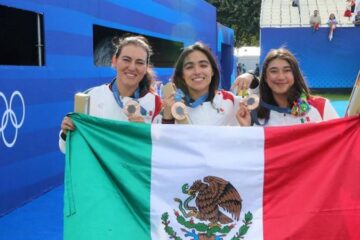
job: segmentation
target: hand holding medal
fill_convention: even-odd
[[[259,101],[260,101],[258,96],[254,94],[251,94],[246,97],[243,98],[240,103],[239,108],[236,114],[236,117],[238,121],[241,126],[250,126],[251,124],[251,111],[255,110],[259,105]]]
[[[184,94],[180,89],[176,89],[175,95],[174,98],[175,102],[172,106],[171,108],[171,112],[175,119],[179,121],[183,121],[186,120],[187,116],[187,108],[185,104],[182,101]]]
[[[243,99],[243,102],[245,102],[245,104],[248,110],[250,111],[256,109],[259,105],[260,100],[259,99],[258,95],[254,94],[251,94],[249,95]]]
[[[236,91],[237,89],[237,95],[242,97],[242,101],[246,107],[249,111],[256,109],[259,105],[260,101],[259,96],[255,94],[249,94],[248,90],[248,86],[244,88],[244,87],[238,89],[237,87]]]
[[[179,124],[189,124],[189,120],[187,114],[187,108],[185,104],[182,101],[184,94],[181,90],[182,89],[176,89],[173,83],[169,82],[163,87],[163,91],[164,103],[166,109],[167,107],[171,106],[171,110],[170,111],[173,118],[175,118],[176,122]],[[164,111],[164,112],[168,110],[165,109]],[[164,115],[165,117],[165,112]]]

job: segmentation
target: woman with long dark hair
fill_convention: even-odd
[[[248,126],[254,124],[267,126],[272,125],[290,125],[302,123],[315,122],[339,117],[328,99],[311,95],[310,91],[300,70],[298,62],[293,54],[288,50],[284,48],[270,50],[264,61],[260,81],[260,104],[258,108],[251,112],[246,108],[246,103],[241,103],[236,116],[241,126]]]
[[[235,115],[240,98],[235,96],[230,92],[223,90],[219,90],[220,75],[218,66],[215,58],[208,46],[200,42],[196,43],[185,48],[177,60],[175,67],[175,71],[172,78],[173,83],[176,87],[183,94],[182,99],[186,106],[186,110],[189,121],[189,123],[199,125],[238,125]],[[174,123],[175,121],[171,111],[171,108],[176,101],[174,94],[163,99],[164,104],[163,123]]]

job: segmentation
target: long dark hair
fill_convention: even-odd
[[[207,101],[212,101],[215,95],[218,88],[220,75],[218,66],[216,60],[209,47],[201,42],[196,42],[196,43],[185,48],[179,57],[175,65],[175,71],[172,77],[173,81],[177,88],[181,89],[186,95],[190,95],[189,94],[188,88],[183,77],[183,67],[185,59],[189,54],[195,51],[199,51],[205,54],[209,61],[211,65],[213,71],[213,75],[210,83]]]
[[[142,80],[140,81],[139,86],[140,94],[143,95],[150,91],[151,92],[156,92],[152,88],[156,78],[152,66],[150,62],[150,57],[152,56],[153,52],[151,47],[146,38],[140,35],[136,36],[126,35],[128,36],[122,37],[115,37],[112,39],[112,43],[114,47],[114,54],[115,58],[119,57],[123,48],[124,47],[128,45],[134,45],[142,48],[146,51],[147,55],[146,63],[147,65],[147,71]]]
[[[300,70],[298,62],[293,54],[288,50],[284,48],[280,48],[278,49],[272,49],[267,55],[264,61],[260,81],[260,94],[261,100],[269,104],[273,105],[278,106],[278,105],[273,96],[272,91],[268,85],[266,81],[267,75],[267,70],[269,66],[270,62],[276,59],[281,59],[287,61],[289,64],[294,77],[294,83],[289,90],[287,94],[287,100],[289,105],[292,106],[293,102],[297,100],[303,92],[308,98],[310,95],[310,91]],[[258,118],[269,119],[269,115],[270,113],[269,109],[265,108],[260,105],[258,109]]]

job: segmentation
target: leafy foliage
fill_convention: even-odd
[[[199,235],[205,235],[208,237],[215,237],[215,239],[223,239],[221,238],[217,238],[221,236],[224,237],[236,226],[234,224],[222,226],[215,225],[211,227],[207,224],[203,223],[204,222],[195,223],[192,217],[188,222],[178,211],[174,210],[175,217],[178,223],[185,227],[180,229],[187,234],[184,236],[191,236],[195,239],[199,239]],[[242,220],[243,224],[238,230],[235,235],[230,240],[239,240],[244,239],[244,237],[248,231],[252,223],[253,217],[252,212],[247,212]],[[165,231],[171,239],[182,240],[182,238],[178,236],[176,231],[170,226],[169,215],[166,211],[161,217],[162,222]],[[219,233],[222,235],[215,235]],[[188,230],[192,229],[192,231]]]
[[[212,236],[216,234],[217,233],[224,233],[226,234],[230,232],[233,227],[232,225],[226,225],[223,227],[218,226],[210,227],[207,224],[203,223],[194,223],[193,219],[191,219],[188,221],[186,221],[184,217],[180,215],[178,215],[177,218],[178,223],[179,223],[188,229],[195,229],[199,232],[206,232],[208,236]]]
[[[233,29],[235,34],[235,43],[236,47],[245,46],[245,45],[258,46],[259,44],[259,28],[260,16],[261,0],[205,0],[217,8],[217,21],[222,24],[228,27]]]

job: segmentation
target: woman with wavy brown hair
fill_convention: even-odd
[[[161,99],[151,87],[154,80],[154,76],[150,62],[150,57],[152,54],[152,50],[146,39],[141,36],[126,36],[121,38],[117,37],[113,38],[114,53],[112,57],[112,66],[116,71],[116,75],[112,81],[90,89],[84,92],[90,96],[89,107],[89,115],[103,118],[133,122],[142,122],[149,123],[160,122],[160,113],[162,105]],[[74,130],[75,126],[70,118],[65,116],[61,124],[61,129],[59,143],[61,151],[65,152],[65,141],[67,132]]]

